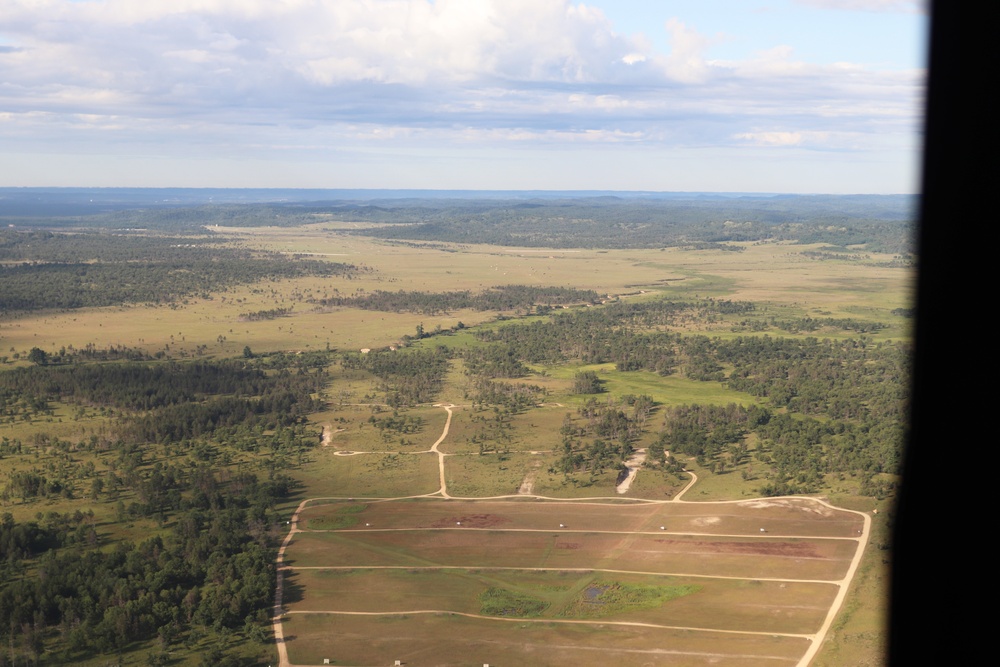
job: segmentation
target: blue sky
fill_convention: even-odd
[[[924,74],[926,15],[913,0],[602,0],[584,3],[560,0],[0,0],[0,186],[154,186],[487,189],[583,189],[861,193],[915,192]]]
[[[737,61],[752,57],[754,52],[768,49],[780,44],[791,46],[797,57],[810,63],[828,65],[845,60],[885,68],[910,69],[924,67],[924,16],[918,3],[892,0],[882,1],[818,0],[814,2],[770,2],[766,0],[633,0],[603,3],[602,11],[624,34],[645,33],[656,49],[666,52],[671,48],[667,31],[658,29],[672,17],[677,17],[712,39],[707,58]]]

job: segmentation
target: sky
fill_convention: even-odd
[[[921,0],[446,0],[0,0],[0,186],[376,188],[847,193],[911,193],[917,191],[928,19]]]

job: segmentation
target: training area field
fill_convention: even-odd
[[[617,665],[796,664],[805,656],[848,579],[865,532],[865,517],[804,498],[711,503],[546,500],[535,498],[464,500],[439,498],[317,501],[302,508],[284,554],[284,628],[290,664],[391,665],[396,659],[407,665],[597,665],[613,659]]]

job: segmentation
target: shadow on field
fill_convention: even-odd
[[[286,571],[283,583],[283,592],[282,599],[284,604],[300,603],[303,599],[304,587],[297,582],[298,574],[292,571]]]

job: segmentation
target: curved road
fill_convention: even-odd
[[[447,492],[445,476],[444,459],[446,455],[437,448],[445,439],[448,435],[453,414],[452,410],[455,406],[452,404],[435,404],[435,407],[443,407],[447,412],[447,419],[441,435],[435,443],[431,446],[430,451],[438,455],[439,463],[439,473],[440,487],[437,493],[441,494],[442,497],[447,499],[452,497]]]

